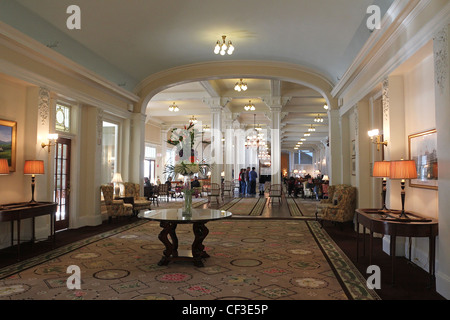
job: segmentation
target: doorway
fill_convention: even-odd
[[[66,138],[59,138],[56,143],[55,147],[54,172],[54,200],[57,204],[55,227],[55,231],[66,229],[69,227],[70,192],[70,164],[71,144],[71,140]]]

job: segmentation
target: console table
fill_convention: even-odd
[[[25,202],[21,203],[14,203],[2,205],[0,207],[0,222],[4,222],[11,221],[11,246],[15,245],[13,237],[14,233],[14,221],[17,221],[17,259],[20,260],[20,247],[21,225],[21,220],[32,218],[32,244],[35,240],[35,217],[46,215],[51,215],[51,226],[52,248],[55,240],[55,215],[57,207],[57,203],[53,202],[34,202],[36,203]]]
[[[410,237],[429,237],[429,264],[430,286],[433,286],[435,282],[435,253],[436,237],[438,234],[438,220],[423,217],[416,213],[410,212],[405,212],[409,219],[399,218],[400,211],[396,210],[384,211],[377,209],[357,209],[356,213],[357,240],[356,255],[358,262],[359,248],[359,224],[363,225],[363,256],[365,253],[365,239],[366,227],[370,232],[370,240],[369,263],[372,264],[373,233],[379,233],[385,235],[390,235],[390,248],[391,264],[392,284],[394,284],[394,269],[396,241],[396,236]],[[411,250],[409,256],[411,259]]]
[[[137,216],[143,219],[147,219],[160,222],[160,226],[163,228],[158,237],[165,246],[162,258],[157,265],[167,265],[170,261],[183,260],[192,260],[195,266],[200,267],[204,267],[202,259],[210,257],[204,250],[203,242],[209,232],[205,224],[210,221],[228,218],[232,216],[231,212],[214,209],[196,209],[192,208],[192,213],[188,215],[184,213],[182,209],[169,209],[151,210],[142,212]],[[185,253],[182,257],[178,251],[178,239],[176,233],[177,224],[193,224],[193,230],[195,237],[191,247],[192,251]],[[169,241],[168,236],[169,234],[172,242]]]

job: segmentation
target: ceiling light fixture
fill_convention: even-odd
[[[192,124],[196,124],[198,121],[194,116],[193,114],[189,121],[191,125]]]
[[[324,106],[325,111],[326,110],[330,109],[329,108],[329,107],[326,103]]]
[[[228,53],[230,56],[234,51],[234,46],[233,46],[231,41],[228,41],[228,43],[226,43],[226,35],[221,36],[223,40],[222,44],[219,39],[216,43],[215,50],[214,48],[214,53],[217,54],[225,55],[225,53]]]
[[[312,123],[309,129],[308,127],[308,131],[310,132],[314,132],[317,130],[313,127]]]
[[[243,79],[240,79],[240,81],[236,82],[234,89],[234,90],[239,92],[244,91],[246,91],[248,87],[247,84],[248,83],[243,82]]]
[[[249,104],[244,106],[244,109],[247,111],[254,111],[256,110],[255,106],[251,103],[251,100],[249,100]]]
[[[174,101],[173,104],[169,107],[169,111],[172,112],[178,112],[179,110],[178,106],[174,104],[176,103]]]
[[[318,115],[314,120],[314,122],[321,123],[325,120],[320,116],[320,114],[318,114]]]

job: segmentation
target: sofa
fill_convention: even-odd
[[[338,185],[330,185],[328,189],[328,199],[322,199],[316,206],[316,220],[320,221],[323,227],[323,220],[338,222],[342,223],[347,222],[353,222],[354,215],[356,209],[357,189],[352,186],[344,184],[340,184]]]

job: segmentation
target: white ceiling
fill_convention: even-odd
[[[365,23],[368,16],[366,12],[368,6],[374,3],[381,6],[383,14],[394,0],[226,0],[176,0],[172,1],[152,0],[13,0],[9,0],[9,6],[0,4],[2,20],[48,46],[82,64],[131,91],[140,82],[154,73],[180,66],[201,62],[225,60],[258,60],[287,62],[303,66],[314,70],[335,84],[344,73],[370,35]],[[271,79],[245,79],[250,89],[244,93],[235,93],[232,88],[238,79],[222,79],[179,85],[166,90],[155,96],[149,104],[147,112],[154,121],[170,124],[186,120],[193,115],[206,123],[210,123],[210,110],[202,100],[213,95],[233,97],[226,107],[233,113],[242,112],[244,104],[251,100],[257,107],[257,123],[269,123],[264,113],[268,110],[261,98],[270,94]],[[323,113],[324,99],[314,90],[292,83],[280,82],[282,95],[292,98],[283,109],[282,132],[282,149],[291,149],[319,112]],[[77,4],[81,10],[81,30],[69,30],[66,26],[67,6]],[[223,34],[234,43],[235,51],[232,56],[218,56],[212,53],[215,43]],[[329,135],[326,121],[311,140],[312,146]],[[167,108],[174,101],[182,109],[175,117],[168,112]],[[240,113],[239,119],[248,124],[253,124],[253,114]]]

